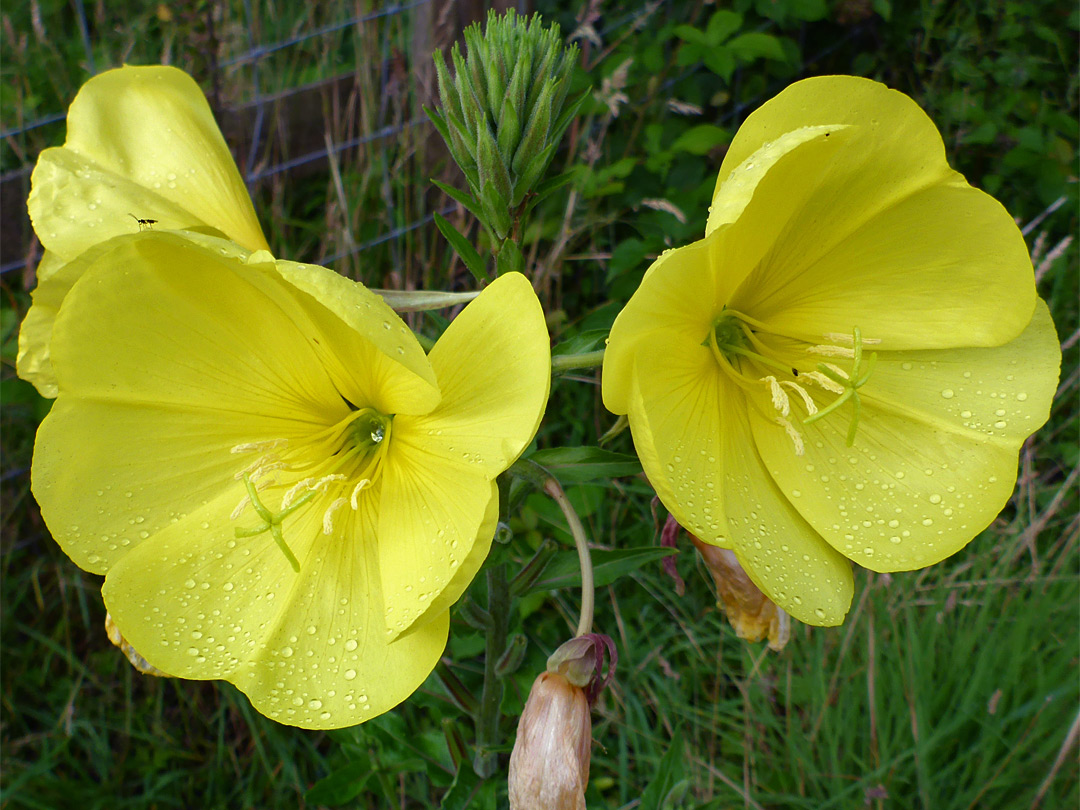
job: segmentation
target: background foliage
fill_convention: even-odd
[[[1022,450],[1018,491],[1000,519],[961,553],[929,571],[891,575],[859,574],[852,613],[838,630],[799,628],[779,655],[734,638],[688,545],[677,558],[684,596],[650,553],[639,567],[611,569],[598,595],[597,629],[614,637],[621,653],[618,679],[596,708],[589,805],[616,808],[1052,808],[1077,806],[1078,519],[1078,425],[1077,118],[1077,9],[1053,0],[894,2],[887,0],[736,0],[732,2],[550,2],[536,6],[583,46],[576,86],[596,89],[552,167],[574,172],[573,184],[538,208],[527,234],[526,255],[555,340],[582,352],[597,345],[655,254],[699,237],[724,147],[745,115],[788,83],[809,74],[852,73],[877,78],[915,97],[942,130],[952,164],[1003,202],[1023,226],[1065,350],[1062,380],[1050,423]],[[266,0],[145,4],[36,0],[7,6],[0,17],[3,215],[2,334],[2,687],[2,806],[15,808],[390,807],[458,807],[445,728],[460,716],[443,681],[479,690],[483,637],[456,619],[444,668],[401,708],[358,728],[328,733],[298,731],[266,721],[228,684],[160,680],[139,676],[105,639],[99,579],[75,568],[50,539],[28,489],[33,432],[49,406],[14,375],[17,327],[28,305],[38,248],[20,207],[37,152],[63,140],[63,121],[22,129],[63,110],[86,77],[111,65],[170,62],[191,71],[207,91],[248,179],[276,255],[324,262],[373,286],[467,288],[471,279],[429,221],[440,210],[465,231],[470,219],[431,191],[428,176],[454,177],[418,113],[425,55],[414,45],[428,4],[294,3]],[[651,549],[664,513],[655,514],[643,480],[563,480],[598,549]],[[578,594],[551,588],[559,569],[551,568],[541,587],[517,600],[509,624],[528,641],[525,659],[504,699],[506,752],[529,685],[551,651],[574,631]],[[596,374],[571,373],[556,380],[538,448],[594,443],[613,420],[601,407]],[[513,538],[496,552],[514,570],[548,538],[572,555],[560,512],[541,495],[527,494],[512,519]],[[497,779],[482,787],[471,807],[505,806]],[[434,335],[446,322],[430,315],[411,324]],[[625,433],[609,449],[633,452]]]

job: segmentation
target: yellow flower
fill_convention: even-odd
[[[1021,443],[1047,419],[1061,355],[1047,307],[1038,298],[1023,237],[1003,207],[948,167],[940,134],[910,98],[869,80],[826,76],[796,83],[749,117],[736,136],[720,171],[704,239],[660,256],[612,327],[603,370],[603,398],[611,412],[628,415],[637,451],[656,492],[677,521],[704,541],[730,549],[767,597],[800,621],[820,625],[840,624],[848,608],[853,588],[850,560],[878,572],[928,566],[959,550],[992,521],[1012,493]]]
[[[543,313],[528,280],[516,273],[493,282],[453,321],[427,356],[405,324],[377,295],[327,269],[278,260],[216,237],[149,231],[115,239],[99,247],[63,300],[53,330],[51,351],[59,395],[38,433],[32,472],[32,487],[49,528],[66,553],[85,570],[105,575],[105,604],[122,637],[152,666],[176,677],[231,680],[266,715],[286,724],[325,729],[359,723],[396,705],[420,685],[445,649],[450,605],[461,595],[487,554],[498,520],[497,476],[523,451],[537,428],[549,391],[550,353]]]
[[[69,108],[65,146],[44,150],[35,167],[28,207],[36,234],[46,250],[37,270],[38,286],[33,295],[34,302],[19,334],[18,375],[32,382],[43,396],[55,397],[56,386],[48,353],[53,320],[66,294],[87,264],[86,251],[110,238],[147,229],[189,229],[226,237],[252,251],[268,248],[244,184],[201,90],[187,74],[173,67],[155,66],[112,69],[87,81]]]

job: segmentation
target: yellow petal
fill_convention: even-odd
[[[499,277],[458,315],[443,334],[429,356],[442,393],[441,403],[427,415],[396,415],[384,469],[384,484],[380,517],[380,563],[387,610],[387,627],[402,634],[420,619],[446,609],[462,594],[485,558],[498,516],[493,479],[514,462],[532,440],[545,408],[550,381],[550,348],[543,312],[528,279],[516,272]]]
[[[831,547],[800,517],[767,473],[754,444],[746,414],[746,400],[740,391],[723,382],[706,347],[694,354],[688,341],[682,345],[658,344],[640,352],[636,364],[635,395],[629,417],[636,444],[641,431],[647,431],[655,456],[640,454],[646,472],[665,505],[678,521],[705,542],[731,547],[751,579],[772,601],[805,624],[839,625],[847,611],[854,587],[849,563]]]
[[[737,168],[758,152],[803,128],[850,126],[862,129],[865,154],[857,157],[858,166],[848,169],[861,186],[886,185],[900,192],[942,180],[952,174],[947,165],[943,142],[933,122],[910,97],[872,80],[850,76],[813,77],[794,83],[752,113],[740,127],[726,154],[717,179],[716,197]]]
[[[705,232],[707,236],[720,226],[736,221],[752,197],[757,185],[767,172],[784,156],[807,142],[833,136],[847,125],[829,125],[803,126],[784,134],[772,141],[763,145],[732,170],[726,172],[722,169],[710,208]]]
[[[386,459],[379,516],[378,555],[387,630],[392,640],[412,632],[447,610],[464,592],[486,557],[498,520],[498,499],[496,483],[476,474],[468,475],[435,456],[403,447],[394,435]]]
[[[863,407],[853,448],[845,445],[851,406],[804,428],[806,455],[797,459],[782,431],[751,410],[755,439],[771,474],[802,515],[843,555],[875,571],[909,570],[936,563],[963,547],[996,517],[1012,493],[1016,477],[1018,452],[1024,440],[1046,421],[1056,385],[1060,355],[1055,330],[1045,303],[1040,302],[1029,326],[1017,339],[1001,347],[929,352],[881,353],[874,374],[861,390]]]
[[[438,404],[441,395],[432,366],[416,338],[399,316],[375,293],[327,268],[278,260],[275,265],[277,273],[291,286],[310,323],[307,329],[313,337],[313,348],[343,395],[356,407],[371,406],[385,414],[425,414]]]
[[[885,175],[874,160],[879,152],[869,129],[853,126],[807,142],[783,155],[756,184],[752,198],[736,221],[723,228],[729,245],[738,246],[752,259],[751,270],[729,301],[731,307],[763,322],[768,330],[820,344],[828,333],[850,334],[854,326],[889,350],[999,344],[1015,337],[1029,321],[1035,298],[1032,270],[1023,238],[1009,215],[993,198],[965,184],[955,172],[920,188]],[[748,267],[745,259],[724,258],[737,275]]]
[[[43,151],[34,170],[28,207],[36,232],[46,248],[69,260],[93,244],[117,235],[138,232],[142,226],[135,219],[157,220],[154,229],[209,227],[254,251],[267,247],[245,186],[200,89],[188,75],[172,66],[123,67],[96,76],[84,85],[70,107],[66,145]]]
[[[728,243],[725,232],[717,232],[700,241],[663,253],[649,269],[639,287],[613,324],[605,352],[602,374],[602,391],[605,408],[616,414],[626,414],[629,409],[630,387],[635,354],[642,346],[685,338],[697,343],[703,342],[734,289],[732,265],[729,250],[737,252],[740,246]]]
[[[288,421],[256,417],[236,410],[183,408],[131,402],[110,402],[64,395],[59,398],[38,430],[32,468],[32,487],[47,526],[65,553],[83,569],[104,574],[120,557],[200,504],[229,493],[228,513],[240,501],[244,489],[233,475],[253,458],[232,453],[231,448],[254,439],[293,438],[301,427]]]
[[[443,398],[438,407],[425,416],[395,419],[394,438],[435,455],[469,475],[479,474],[490,480],[509,467],[526,448],[535,434],[546,405],[550,383],[550,356],[549,339],[543,312],[528,279],[516,272],[499,277],[459,314],[441,336],[429,356]]]
[[[37,268],[38,284],[32,294],[32,304],[20,327],[16,368],[19,377],[32,383],[41,395],[53,399],[57,393],[56,380],[51,366],[50,346],[54,320],[64,297],[84,268],[73,267],[74,263],[65,263],[54,253],[46,251]]]
[[[66,297],[55,324],[50,353],[61,393],[118,402],[168,404],[312,421],[314,413],[331,424],[348,409],[320,364],[307,338],[277,302],[288,294],[279,280],[229,255],[223,255],[177,234],[148,232],[117,240],[78,280]]]
[[[322,536],[320,510],[308,507],[285,520],[284,532],[301,558],[301,571],[294,573],[281,553],[261,536],[237,539],[223,509],[214,503],[164,531],[123,557],[107,576],[103,592],[108,609],[127,640],[155,666],[180,677],[230,680],[248,695],[256,709],[279,722],[309,728],[336,728],[360,723],[392,708],[412,693],[430,673],[444,649],[448,627],[448,612],[392,644],[384,627],[379,580],[373,499],[365,499],[364,511],[350,515],[347,540]]]

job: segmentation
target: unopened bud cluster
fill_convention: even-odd
[[[537,14],[527,23],[511,10],[501,18],[491,11],[483,35],[476,23],[465,30],[466,57],[455,43],[451,52],[453,77],[440,51],[434,54],[441,110],[429,113],[465,175],[478,213],[499,240],[505,239],[513,224],[513,212],[543,175],[581,99],[565,105],[572,68],[579,54],[576,45],[564,49],[558,24],[544,29]]]

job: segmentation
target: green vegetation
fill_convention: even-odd
[[[551,166],[573,181],[535,208],[520,243],[557,341],[579,352],[595,349],[655,255],[700,235],[724,148],[747,113],[789,82],[809,74],[852,73],[877,78],[913,96],[941,128],[952,165],[998,197],[1026,230],[1038,277],[1065,348],[1061,384],[1051,420],[1022,450],[1018,490],[1001,518],[961,553],[931,570],[886,576],[860,572],[852,612],[841,629],[796,628],[781,654],[739,641],[715,605],[709,579],[686,542],[675,561],[687,587],[682,596],[653,553],[636,570],[608,567],[598,591],[595,626],[619,645],[618,677],[596,706],[589,807],[660,808],[1066,808],[1080,801],[1076,763],[1080,597],[1078,497],[1080,384],[1077,157],[1079,12],[1055,0],[935,3],[880,0],[736,0],[730,3],[612,4],[594,19],[577,4],[547,0],[536,8],[578,41],[583,53],[570,93],[594,86]],[[479,694],[484,637],[459,617],[453,623],[446,664],[402,707],[361,727],[326,734],[286,728],[263,718],[228,684],[162,680],[138,675],[105,637],[99,578],[78,570],[50,539],[29,490],[33,433],[49,405],[13,374],[18,325],[28,305],[33,273],[19,268],[0,276],[2,474],[2,797],[11,808],[357,807],[456,807],[448,732],[470,733],[445,684],[455,679]],[[86,3],[85,37],[95,67],[167,61],[190,70],[209,95],[243,169],[262,175],[253,185],[257,209],[277,255],[308,261],[345,254],[330,266],[377,287],[470,289],[472,277],[429,218],[439,211],[472,238],[483,238],[471,219],[431,187],[430,176],[456,183],[431,126],[407,124],[423,116],[409,69],[431,51],[414,47],[425,5],[303,38],[380,5],[227,0],[184,4]],[[0,114],[6,131],[64,110],[91,70],[75,2],[37,0],[5,8],[1,16]],[[653,548],[659,543],[651,491],[619,454],[591,480],[562,479],[597,549]],[[541,586],[516,601],[508,625],[529,644],[502,702],[505,755],[532,679],[576,624],[577,600],[557,556]],[[595,372],[570,371],[556,379],[538,447],[594,444],[614,421],[602,408]],[[527,492],[511,520],[512,538],[494,551],[513,573],[549,538],[562,556],[574,554],[562,514],[548,498]],[[62,121],[6,137],[0,152],[4,182],[24,196],[37,152],[64,139]],[[4,260],[39,252],[27,223],[13,220],[5,188]],[[506,806],[500,775],[482,786],[471,807]],[[334,147],[384,127],[402,128],[392,137],[334,151]],[[273,167],[319,149],[334,156],[275,173]],[[299,40],[256,61],[241,59],[253,46]],[[435,336],[446,321],[414,314],[414,329]],[[626,432],[606,447],[616,454],[633,453]],[[256,150],[254,97],[266,97]],[[271,97],[308,83],[323,83],[308,95]],[[481,576],[468,598],[487,603]],[[350,252],[391,232],[397,237]]]

